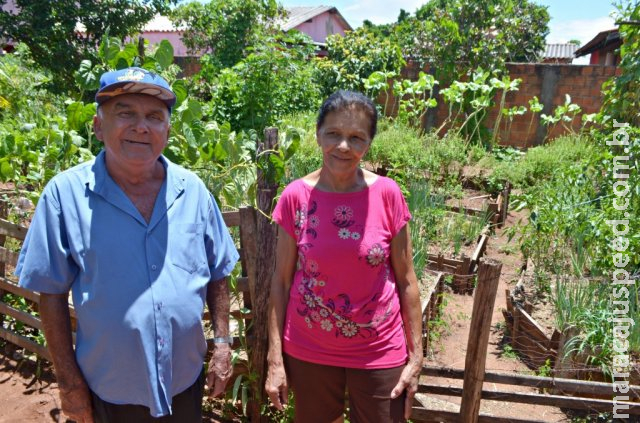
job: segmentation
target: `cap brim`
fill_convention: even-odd
[[[104,87],[96,94],[95,99],[98,104],[101,104],[109,100],[114,97],[125,94],[140,94],[149,95],[157,98],[165,103],[170,109],[174,106],[177,98],[173,92],[158,85],[141,82],[126,81],[111,84]]]

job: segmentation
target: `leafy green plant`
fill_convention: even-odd
[[[497,144],[501,119],[503,115],[509,117],[510,122],[512,122],[514,116],[518,114],[523,114],[527,110],[521,108],[524,106],[517,106],[507,109],[505,107],[506,97],[509,92],[518,90],[521,79],[512,80],[507,74],[500,79],[493,77],[490,81],[493,88],[497,90],[501,91],[500,102],[498,108],[498,114],[495,120],[492,139],[490,146],[492,148]],[[510,126],[507,132],[507,137],[510,130]]]
[[[249,55],[230,68],[226,68],[208,77],[209,92],[207,94],[210,98],[203,110],[206,119],[221,122],[229,122],[235,131],[253,130],[261,134],[266,127],[279,125],[284,117],[294,113],[316,109],[320,102],[318,88],[314,81],[315,69],[312,62],[308,60],[314,49],[309,38],[298,32],[292,32],[287,34],[264,38],[258,46],[248,48]]]
[[[572,134],[576,133],[572,125],[572,123],[575,117],[583,111],[577,104],[572,103],[571,98],[568,94],[565,94],[565,100],[564,104],[558,105],[554,110],[553,115],[541,114],[541,119],[544,125],[547,126],[547,134],[551,133],[558,123],[560,122],[563,127],[568,133]]]
[[[393,92],[395,96],[399,98],[399,106],[397,118],[401,121],[405,122],[414,127],[418,128],[422,127],[422,120],[428,109],[436,107],[437,103],[433,96],[433,92],[434,86],[438,83],[432,75],[420,71],[417,81],[412,81],[408,79],[396,80],[393,85]]]
[[[327,38],[327,57],[317,59],[314,64],[317,70],[316,78],[321,88],[321,96],[325,98],[338,89],[346,89],[362,92],[366,91],[365,82],[375,72],[380,71],[385,73],[390,72],[399,74],[405,61],[399,46],[390,40],[381,38],[365,28],[361,28],[343,35],[335,34]]]

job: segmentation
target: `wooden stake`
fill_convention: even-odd
[[[265,175],[259,169],[258,173],[257,202],[259,210],[256,217],[257,229],[257,239],[256,278],[252,301],[254,318],[252,329],[252,342],[250,354],[251,360],[251,370],[256,376],[252,387],[253,395],[250,407],[251,422],[266,422],[268,418],[260,414],[261,405],[266,397],[264,387],[266,375],[266,359],[268,347],[268,309],[271,277],[275,269],[275,253],[277,233],[277,226],[271,223],[268,217],[271,213],[278,186],[272,182],[267,180]],[[265,133],[265,143],[259,151],[273,150],[277,143],[278,135],[277,128],[266,128]]]
[[[502,264],[495,260],[483,258],[480,262],[478,273],[478,282],[475,293],[465,364],[465,374],[460,412],[462,423],[478,423],[482,390],[486,363],[486,358],[493,311]]]

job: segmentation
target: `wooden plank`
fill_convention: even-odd
[[[520,330],[517,337],[513,339],[513,346],[523,356],[530,366],[537,368],[543,366],[546,362],[548,360],[553,363],[555,356],[547,347],[531,337],[527,335],[525,331]],[[520,328],[522,328],[521,324]]]
[[[14,252],[7,249],[1,246],[0,247],[0,263],[3,263],[8,264],[14,267],[15,267],[18,261],[19,253]]]
[[[241,224],[240,227],[240,238],[241,244],[246,253],[243,260],[245,274],[248,279],[248,291],[250,294],[247,298],[243,298],[245,307],[251,308],[255,300],[256,280],[257,276],[256,265],[256,259],[258,246],[257,238],[256,211],[251,207],[244,207],[240,209]]]
[[[488,344],[491,327],[491,322],[502,264],[495,260],[483,258],[480,262],[478,272],[478,285],[475,292],[465,363],[464,394],[462,398],[460,413],[462,422],[467,423],[478,423],[482,386],[484,377]]]
[[[483,391],[482,399],[530,404],[543,405],[580,410],[599,411],[612,411],[614,403],[612,400],[596,399],[577,397],[570,397],[555,395],[532,393],[506,392]],[[618,402],[617,404],[628,405],[629,409],[623,412],[631,415],[640,415],[640,403],[626,402]]]
[[[438,422],[451,423],[459,423],[460,419],[459,413],[448,411],[437,410],[419,407],[413,407],[412,410],[411,421],[418,423],[434,423]],[[479,423],[544,423],[544,420],[532,420],[507,417],[498,417],[482,413],[479,415]]]
[[[8,279],[4,278],[0,278],[0,289],[25,298],[37,304],[40,300],[40,294],[36,292],[23,288],[12,282]]]
[[[231,310],[230,313],[231,316],[238,319],[250,320],[253,319],[253,312],[249,312],[245,313],[240,310],[236,309],[237,310]],[[203,314],[202,319],[204,321],[210,321],[210,314],[209,310],[205,310]]]
[[[0,218],[0,235],[8,236],[22,241],[25,239],[28,228],[8,221],[4,219]]]
[[[473,264],[476,264],[485,252],[488,240],[488,236],[484,233],[481,237],[471,258]]]
[[[520,330],[525,331],[528,335],[533,337],[540,342],[547,346],[550,344],[550,338],[546,334],[543,329],[531,316],[531,315],[521,308],[517,308],[520,314]]]
[[[541,405],[580,410],[611,411],[614,403],[612,400],[594,399],[590,398],[574,397],[526,392],[483,390],[481,392],[481,398],[485,400],[492,400],[506,402]],[[431,394],[464,397],[464,393],[463,388],[452,386],[420,384],[417,392]],[[629,406],[625,413],[636,415],[640,415],[640,403],[628,402],[618,402],[619,405]],[[461,421],[467,421],[465,417],[462,413],[462,406],[461,408]]]
[[[226,212],[222,212],[222,216],[225,223],[227,227],[231,227],[240,226],[240,213],[237,211],[228,211]]]
[[[4,314],[13,318],[32,327],[37,329],[42,330],[42,323],[40,319],[24,311],[16,309],[3,302],[0,302],[0,314]]]
[[[40,294],[36,292],[30,290],[19,286],[17,284],[6,278],[0,278],[0,289],[22,297],[38,305],[40,301]],[[75,326],[76,315],[75,310],[71,304],[69,304],[69,311],[71,319],[72,325],[74,328]]]
[[[32,340],[21,335],[15,334],[0,326],[0,337],[5,339],[10,342],[18,346],[26,349],[51,362],[51,357],[49,352],[47,348],[39,344]]]
[[[441,262],[447,265],[455,267],[459,266],[463,262],[460,260],[448,258],[445,257],[440,254],[436,255],[437,254],[428,253],[427,256],[428,260],[431,261],[438,263]]]

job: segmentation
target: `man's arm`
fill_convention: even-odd
[[[210,313],[210,317],[214,332],[215,338],[229,337],[229,324],[230,302],[229,288],[226,278],[215,281],[210,281],[207,287],[207,305]],[[212,356],[208,366],[207,385],[210,390],[210,396],[216,397],[224,393],[226,385],[232,374],[231,357],[231,345],[227,343],[214,343]]]
[[[87,384],[77,363],[73,349],[69,310],[68,305],[68,294],[51,294],[41,293],[39,310],[43,325],[47,345],[52,357],[59,388],[62,410],[66,416],[79,423],[93,423],[92,413],[91,398]]]

